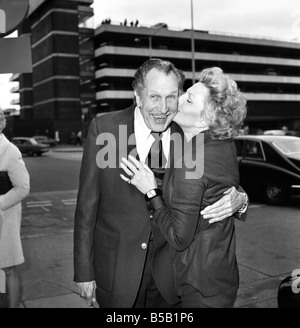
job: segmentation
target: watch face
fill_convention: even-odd
[[[151,191],[147,192],[147,195],[149,198],[155,196],[156,194],[155,190],[149,190]]]

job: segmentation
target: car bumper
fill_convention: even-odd
[[[300,185],[291,185],[291,193],[294,195],[300,195]]]

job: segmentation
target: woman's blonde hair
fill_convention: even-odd
[[[238,88],[236,82],[222,72],[224,71],[218,67],[213,67],[211,68],[207,68],[201,71],[199,77],[199,81],[207,87],[209,91],[208,97],[203,115],[205,120],[209,126],[210,133],[212,138],[221,140],[233,138],[237,135],[242,125],[247,113],[246,105],[247,101]]]

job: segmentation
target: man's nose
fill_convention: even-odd
[[[161,108],[161,113],[165,114],[166,112],[167,114],[168,108],[167,100],[165,98],[163,101],[162,99]]]

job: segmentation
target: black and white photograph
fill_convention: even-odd
[[[0,310],[11,308],[69,308],[98,309],[104,323],[152,326],[157,323],[199,324],[203,308],[234,309],[263,309],[300,308],[300,2],[295,0],[26,0],[0,0]]]

